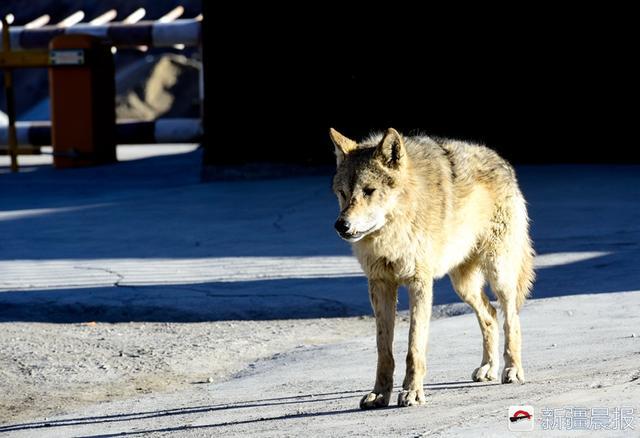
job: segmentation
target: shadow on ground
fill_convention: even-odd
[[[213,412],[255,408],[284,405],[298,405],[302,407],[306,405],[346,399],[352,399],[355,407],[362,395],[368,393],[367,389],[306,394],[246,401],[224,404],[198,406],[123,414],[80,417],[46,421],[15,424],[0,426],[0,433],[31,430],[41,430],[44,434],[46,429],[108,423],[131,422],[162,417],[183,417],[196,414],[204,414]],[[279,416],[193,426],[189,425],[149,430],[140,430],[133,432],[123,432],[115,434],[95,435],[102,437],[140,435],[151,433],[184,431],[194,429],[212,429],[218,427],[296,418],[361,413],[366,411],[355,409],[346,409],[283,415]],[[496,383],[480,383],[469,381],[443,382],[424,385],[425,390],[456,390],[467,391],[488,386],[496,385]],[[392,404],[388,409],[397,408]],[[183,422],[186,420],[176,420],[176,422]],[[395,387],[396,392],[401,388]]]
[[[76,323],[89,321],[110,322],[144,321],[149,322],[196,322],[226,320],[256,320],[358,316],[371,314],[365,277],[337,277],[331,278],[290,279],[150,286],[121,286],[44,290],[13,291],[0,293],[0,322],[21,321],[64,323]],[[640,289],[640,273],[636,264],[638,252],[635,248],[582,261],[539,269],[533,297],[539,298],[590,293],[603,293],[636,290]],[[446,278],[436,282],[434,303],[438,305],[461,302]],[[406,291],[400,289],[398,307],[400,311],[409,309]]]
[[[22,262],[21,269],[38,269],[34,261],[134,259],[180,259],[185,261],[216,257],[290,257],[293,264],[299,256],[349,256],[350,248],[335,235],[332,226],[338,208],[330,187],[330,176],[199,184],[200,151],[186,154],[145,159],[101,167],[60,171],[43,167],[24,174],[0,175],[0,224],[4,232],[0,245],[0,290],[13,261]],[[337,277],[327,278],[290,278],[232,282],[222,281],[176,285],[130,286],[124,281],[108,286],[40,290],[27,282],[0,293],[0,321],[80,322],[85,321],[202,321],[226,319],[263,319],[349,316],[371,314],[364,277]],[[539,269],[533,296],[537,298],[586,293],[604,293],[640,289],[640,270],[635,269],[640,251],[640,166],[525,166],[517,169],[532,217],[532,233],[537,251],[543,254],[600,252],[600,256],[586,260],[562,262]],[[435,285],[435,304],[459,302],[446,278]],[[399,310],[407,309],[406,294],[400,293]],[[21,270],[12,274],[19,279]]]

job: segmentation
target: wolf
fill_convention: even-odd
[[[521,357],[521,330],[519,312],[531,290],[534,279],[534,252],[529,234],[529,222],[525,200],[520,190],[513,168],[494,151],[484,146],[453,140],[424,136],[404,136],[391,127],[383,134],[374,134],[359,143],[330,128],[330,137],[335,147],[337,166],[332,185],[341,209],[334,227],[340,237],[349,242],[368,280],[369,295],[376,321],[377,345],[377,370],[373,390],[361,399],[360,407],[364,409],[388,406],[393,388],[394,359],[392,346],[398,287],[403,284],[409,292],[410,316],[409,340],[405,377],[398,398],[398,406],[420,405],[425,402],[423,383],[426,372],[426,356],[431,313],[433,280],[448,274],[457,293],[475,312],[482,332],[483,350],[481,364],[471,373],[474,381],[497,381],[499,366],[499,330],[496,310],[483,290],[487,281],[499,301],[504,317],[504,367],[501,378],[502,383],[525,383]]]

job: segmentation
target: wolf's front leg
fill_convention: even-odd
[[[375,314],[377,335],[377,350],[378,354],[376,380],[373,391],[363,397],[360,403],[361,409],[367,409],[388,406],[393,386],[394,361],[393,356],[393,338],[397,298],[397,284],[380,280],[369,280],[369,290],[371,303]]]
[[[408,286],[409,291],[410,313],[409,347],[406,362],[406,373],[403,385],[403,391],[398,395],[398,406],[407,406],[423,404],[425,400],[423,388],[423,383],[426,372],[426,358],[429,328],[432,306],[432,276],[423,276],[413,280]]]

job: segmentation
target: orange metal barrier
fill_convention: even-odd
[[[51,62],[53,66],[49,68],[49,78],[51,102],[52,140],[54,151],[54,165],[58,168],[74,167],[116,162],[115,114],[115,76],[113,58],[109,47],[101,43],[98,38],[86,35],[61,35],[54,38],[50,44]]]

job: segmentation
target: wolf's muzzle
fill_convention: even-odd
[[[340,235],[347,235],[348,232],[351,226],[350,222],[349,222],[342,218],[340,218],[335,222],[334,226]]]

